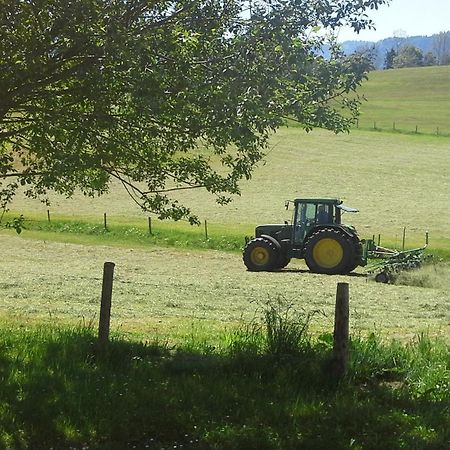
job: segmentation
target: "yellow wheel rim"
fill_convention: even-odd
[[[331,269],[335,267],[342,261],[344,254],[342,246],[339,242],[334,239],[330,238],[324,238],[317,242],[313,249],[313,257],[316,264],[323,268]]]
[[[255,247],[251,252],[250,257],[251,261],[253,264],[258,266],[267,264],[269,261],[269,253],[267,249],[263,247]]]

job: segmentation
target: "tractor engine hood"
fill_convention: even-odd
[[[286,239],[290,238],[292,231],[292,225],[284,223],[282,224],[265,224],[257,226],[255,230],[255,237],[260,237],[263,235],[268,235],[273,237],[277,239],[277,240]]]

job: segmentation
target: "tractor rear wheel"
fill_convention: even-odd
[[[349,268],[353,263],[355,257],[354,250],[349,237],[342,231],[338,229],[324,228],[312,234],[305,244],[305,261],[311,271],[315,273],[336,274],[349,273]]]
[[[243,253],[243,260],[245,265],[249,271],[270,271],[276,268],[279,257],[277,249],[273,242],[263,238],[254,238],[245,247]]]

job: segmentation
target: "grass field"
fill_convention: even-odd
[[[113,329],[133,332],[146,339],[190,333],[192,325],[211,335],[243,320],[249,321],[259,315],[264,304],[279,299],[303,312],[317,311],[312,324],[313,332],[331,331],[333,326],[336,282],[349,281],[351,292],[351,325],[353,334],[376,332],[386,337],[411,338],[422,331],[446,338],[450,336],[449,270],[439,267],[434,269],[434,281],[430,287],[420,287],[397,285],[381,285],[359,273],[348,276],[323,276],[309,273],[303,263],[295,263],[284,271],[277,273],[252,273],[246,271],[239,254],[213,251],[193,251],[157,248],[127,248],[93,245],[78,245],[25,239],[11,235],[0,235],[1,247],[5,250],[0,264],[2,301],[0,305],[2,314],[22,320],[40,320],[51,323],[55,321],[87,323],[98,318],[103,261],[112,261],[116,263],[113,309]]]
[[[440,134],[450,135],[450,113],[448,107],[450,100],[450,66],[434,66],[432,67],[409,68],[370,72],[368,81],[364,83],[360,90],[367,100],[362,106],[359,124],[361,128],[373,128],[375,121],[377,129],[393,130],[395,121],[395,130],[403,132],[414,132],[417,125],[419,133]]]
[[[290,220],[291,212],[284,209],[284,200],[297,197],[320,196],[342,197],[348,205],[360,208],[360,214],[344,214],[344,220],[355,225],[363,238],[381,234],[382,243],[400,248],[403,228],[406,227],[406,248],[424,245],[426,230],[430,235],[430,247],[448,257],[450,250],[450,211],[447,206],[450,191],[447,170],[450,165],[449,138],[434,136],[393,134],[357,130],[348,135],[335,135],[319,129],[308,134],[295,127],[281,129],[272,139],[272,148],[263,164],[256,169],[253,180],[243,185],[242,196],[226,207],[220,207],[203,191],[184,192],[179,198],[191,206],[209,225],[209,237],[231,243],[215,247],[235,250],[234,254],[156,248],[149,243],[187,247],[183,242],[194,240],[193,246],[208,246],[203,228],[191,227],[186,223],[164,223],[153,220],[153,232],[166,231],[151,241],[145,237],[147,220],[119,186],[113,185],[108,196],[95,199],[78,196],[69,200],[54,196],[50,210],[52,220],[84,220],[98,231],[91,236],[76,233],[24,231],[22,235],[38,241],[2,236],[7,255],[3,262],[2,309],[15,314],[31,313],[42,318],[59,316],[90,319],[97,313],[98,287],[102,263],[109,258],[118,263],[115,299],[116,326],[147,332],[163,316],[172,331],[186,318],[213,323],[231,323],[254,315],[258,303],[281,296],[308,310],[321,309],[327,316],[317,315],[317,330],[331,327],[336,277],[325,277],[302,272],[306,267],[300,262],[292,264],[281,274],[252,274],[245,271],[238,248],[245,235],[251,234],[256,224]],[[350,278],[353,300],[353,323],[356,330],[378,330],[387,335],[410,336],[427,329],[438,335],[449,334],[450,321],[448,313],[449,289],[445,267],[442,272],[434,273],[425,288],[405,286],[381,286],[357,276]],[[17,197],[10,215],[22,212],[30,219],[46,220],[46,208],[38,202]],[[104,211],[108,214],[109,233],[101,233]],[[55,239],[72,243],[53,244],[42,241]],[[166,233],[175,229],[175,239]],[[133,232],[142,237],[133,240]],[[18,280],[17,270],[24,271]],[[115,227],[122,229],[116,236]]]

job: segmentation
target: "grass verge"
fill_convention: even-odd
[[[153,228],[151,234],[149,228],[133,221],[127,224],[119,223],[107,225],[80,220],[59,219],[48,221],[31,218],[23,221],[23,229],[28,231],[30,235],[50,240],[77,243],[95,243],[106,245],[131,246],[129,245],[144,246],[153,245],[161,247],[172,247],[197,249],[212,249],[224,251],[241,251],[244,244],[245,231],[249,232],[248,227],[237,229],[230,226],[222,226],[218,224],[203,224],[199,227],[187,225],[183,223],[170,223],[157,221],[157,230]],[[14,228],[11,224],[6,218],[5,223],[6,228]]]
[[[106,226],[85,220],[73,220],[62,218],[50,221],[36,219],[32,216],[22,222],[23,229],[28,231],[28,236],[36,238],[61,242],[125,246],[137,246],[142,247],[150,245],[162,247],[174,247],[188,249],[211,249],[230,252],[241,252],[244,245],[246,236],[252,236],[255,232],[247,225],[240,225],[203,224],[198,227],[179,223],[156,221],[158,228],[150,233],[149,228],[137,222],[123,223],[117,222]],[[431,247],[426,252],[443,260],[450,261],[450,249]],[[14,228],[11,224],[14,220],[12,215],[7,215],[3,225],[7,228]],[[383,245],[393,248],[398,248],[398,242],[388,239]],[[423,243],[414,242],[418,247]]]
[[[212,345],[203,339],[193,339],[170,347],[164,342],[133,342],[117,336],[111,342],[108,353],[102,357],[97,354],[95,335],[90,328],[13,327],[3,322],[0,327],[0,447],[7,449],[64,449],[187,448],[210,449],[311,449],[346,448],[373,449],[386,448],[445,449],[450,439],[448,426],[449,415],[450,353],[448,345],[422,335],[408,345],[396,343],[384,344],[374,336],[353,340],[348,378],[338,384],[329,377],[331,336],[324,335],[314,340],[307,333],[308,318],[296,316],[292,310],[280,310],[278,305],[269,305],[263,321],[244,324],[238,330],[223,336],[221,343]]]

